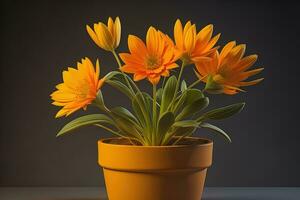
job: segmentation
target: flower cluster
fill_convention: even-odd
[[[248,70],[257,61],[257,55],[244,56],[246,48],[245,44],[238,44],[234,41],[229,42],[222,48],[216,46],[221,34],[213,34],[213,25],[208,25],[198,31],[196,25],[189,21],[183,26],[179,18],[174,25],[174,40],[161,31],[151,26],[147,31],[145,41],[134,35],[128,35],[128,53],[115,53],[120,43],[121,35],[121,23],[119,17],[114,20],[109,17],[107,25],[101,22],[93,24],[93,28],[87,25],[86,29],[89,35],[96,45],[114,55],[119,66],[119,71],[113,71],[100,79],[100,67],[98,59],[95,66],[87,57],[77,64],[77,69],[70,67],[63,74],[63,83],[56,85],[57,90],[50,94],[54,105],[63,107],[55,117],[67,116],[81,108],[86,109],[87,105],[93,104],[100,108],[107,115],[101,114],[79,118],[75,122],[71,122],[60,131],[59,135],[63,134],[80,126],[93,124],[105,129],[119,136],[128,138],[133,143],[145,145],[160,145],[169,144],[173,137],[181,133],[182,137],[188,136],[199,127],[214,129],[229,138],[227,134],[214,126],[204,122],[208,119],[216,119],[221,116],[227,117],[243,109],[243,103],[230,106],[200,114],[198,113],[208,105],[208,98],[204,96],[205,92],[213,94],[225,94],[232,95],[242,91],[241,87],[253,85],[263,80],[263,78],[247,81],[248,78],[261,72],[263,68]],[[131,98],[134,114],[122,107],[108,108],[104,103],[101,88],[104,82],[116,88]],[[184,68],[194,64],[196,81],[189,85],[183,80],[182,75]],[[138,81],[146,79],[153,85],[153,96],[141,92],[134,81]],[[177,67],[180,71],[178,77],[170,75]],[[195,88],[201,81],[206,85],[202,90]],[[161,87],[157,88],[162,77],[165,77]],[[126,74],[133,74],[133,79]],[[113,125],[114,129],[105,125]],[[180,60],[182,65],[177,65]]]

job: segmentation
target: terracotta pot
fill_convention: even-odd
[[[206,175],[207,168],[212,164],[212,158],[213,142],[207,139],[190,137],[184,141],[184,144],[172,146],[142,146],[124,145],[124,140],[120,138],[111,138],[98,141],[98,162],[103,169],[106,187],[109,200],[200,200],[202,193]]]

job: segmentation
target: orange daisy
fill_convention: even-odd
[[[148,30],[146,37],[146,44],[139,38],[133,35],[129,35],[128,40],[128,46],[130,53],[121,53],[119,54],[121,58],[125,64],[120,68],[121,71],[134,74],[134,81],[138,81],[147,78],[155,86],[159,81],[161,76],[169,76],[169,71],[174,68],[179,67],[175,62],[178,58],[174,45],[171,39],[166,35],[152,27],[151,26]]]
[[[100,71],[99,61],[97,59],[96,66],[96,71],[91,61],[87,57],[80,62],[77,63],[77,69],[69,67],[67,71],[63,71],[63,83],[56,85],[57,90],[51,94],[51,97],[54,102],[51,104],[64,107],[56,114],[56,118],[66,115],[67,116],[81,108],[86,109],[87,105],[91,104],[96,97],[97,93],[103,84],[105,79],[99,79]]]
[[[211,54],[216,51],[217,47],[214,47],[218,40],[221,34],[218,34],[212,38],[213,29],[213,25],[208,25],[201,30],[197,34],[196,29],[196,25],[188,21],[183,28],[181,21],[178,18],[174,27],[174,37],[176,45],[176,48],[180,51],[181,55],[181,59],[188,63],[194,63],[207,58]]]
[[[249,86],[254,85],[263,80],[263,78],[245,82],[246,79],[261,72],[265,68],[260,68],[252,70],[246,71],[257,61],[257,55],[252,55],[243,57],[246,49],[246,45],[242,44],[238,45],[233,41],[226,44],[219,55],[218,50],[212,55],[211,60],[203,61],[196,63],[197,75],[202,81],[206,82],[205,90],[212,93],[216,93],[235,94],[239,91],[244,91],[239,87],[245,86]]]

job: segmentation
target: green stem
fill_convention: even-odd
[[[118,56],[115,50],[112,51],[112,52],[118,64],[119,68],[122,66],[122,65]]]
[[[120,69],[122,66],[121,62],[118,55],[117,54],[115,50],[113,50],[112,53],[114,56],[118,64],[119,68],[119,69],[123,75],[124,78],[127,84],[131,91],[133,91],[133,89],[131,85],[128,80],[127,76],[125,75],[123,71],[120,70]]]
[[[127,137],[124,136],[119,133],[118,132],[111,129],[107,127],[100,124],[94,124],[94,125],[104,129],[120,137],[128,139],[127,138]]]
[[[165,78],[164,76],[161,88],[164,88],[166,80],[166,76]]]
[[[133,141],[132,143],[132,140],[135,140],[140,143],[143,144],[142,141],[138,140],[139,139],[124,136],[118,132],[111,129],[103,125],[99,124],[95,124],[95,126],[97,126],[106,130],[116,135],[125,139],[129,140],[129,142],[133,145],[135,145]]]
[[[189,84],[188,89],[192,88],[196,85],[202,81],[199,79],[197,80],[190,85]]]
[[[185,63],[183,60],[182,64],[178,78],[176,86],[175,93],[176,94],[177,94],[179,87],[181,79],[185,65]],[[173,95],[175,96],[177,95]]]
[[[157,89],[156,85],[153,85],[153,107],[152,105],[153,109],[152,111],[153,115],[153,120],[152,118],[153,124],[153,131],[152,135],[153,141],[154,143],[157,137],[157,127],[156,129],[157,123],[157,111],[156,107],[157,103],[156,94]]]
[[[183,135],[181,136],[173,143],[171,144],[174,145],[175,145],[186,136]]]
[[[191,132],[187,134],[181,136],[171,145],[175,145],[179,143],[177,142],[181,142],[179,141],[181,140],[192,135],[194,131],[192,132]]]
[[[176,98],[179,87],[180,82],[183,72],[184,68],[186,64],[183,60],[182,62],[182,65],[180,71],[176,85],[176,86],[173,98],[171,102],[168,107],[168,111],[170,109],[174,102]]]
[[[173,100],[174,102],[176,95],[177,97],[177,94],[179,87],[181,79],[185,65],[186,65],[184,61],[182,61],[182,65],[180,71],[176,85],[175,91],[172,102],[173,104]]]
[[[100,109],[102,111],[108,114],[109,116],[111,112],[109,109],[110,108],[107,108],[103,103],[102,105],[97,101],[95,101],[91,104],[93,105]]]

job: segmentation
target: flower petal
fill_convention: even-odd
[[[181,49],[183,48],[183,28],[180,20],[178,19],[177,18],[174,28],[174,36],[175,42],[177,47]]]
[[[159,83],[160,77],[161,76],[157,76],[153,77],[148,77],[148,79],[153,85],[157,85]]]
[[[190,21],[189,21],[185,24],[183,32],[183,37],[185,37],[185,35],[186,35],[188,30],[189,30],[192,25]]]
[[[192,52],[195,47],[196,37],[196,28],[194,24],[193,26],[191,26],[188,30],[185,35],[184,42],[185,49],[189,52]]]
[[[108,51],[112,51],[113,49],[113,45],[114,43],[113,38],[110,32],[106,26],[102,23],[100,21],[94,28],[96,33],[98,37],[99,43],[101,47],[102,48]]]
[[[143,79],[147,77],[146,74],[134,74],[134,81],[138,81]]]
[[[263,80],[265,79],[263,78],[259,78],[261,79],[257,79],[252,81],[244,82],[240,82],[239,85],[242,86],[249,86],[254,85],[262,81]]]
[[[111,17],[109,17],[108,20],[107,27],[112,36],[112,38],[115,38],[115,36],[114,23]]]
[[[200,46],[205,47],[208,43],[210,40],[212,36],[213,30],[213,25],[211,24],[209,25],[208,25],[201,30],[197,35],[197,40],[200,44]]]
[[[98,46],[102,48],[103,47],[101,47],[96,34],[90,27],[91,26],[86,25],[86,29],[89,35],[92,39]]]
[[[115,38],[115,43],[116,41],[115,45],[116,45],[115,47],[119,46],[120,41],[121,37],[121,25],[119,17],[116,17],[114,25],[115,36],[114,34]]]
[[[252,55],[245,57],[239,61],[239,63],[235,66],[236,70],[240,71],[244,71],[251,67],[256,61],[258,56],[256,55]]]
[[[217,42],[219,39],[221,35],[220,33],[218,34],[211,39],[203,51],[205,52],[209,50],[214,47],[214,46]]]
[[[128,47],[131,54],[135,55],[138,60],[139,58],[139,61],[143,62],[147,53],[147,49],[145,45],[141,39],[133,35],[129,35],[128,38]]]
[[[234,41],[232,41],[230,42],[224,46],[220,54],[220,60],[222,61],[232,49],[236,44],[236,42]]]
[[[147,48],[150,54],[155,54],[157,52],[157,48],[159,44],[158,45],[159,40],[158,42],[158,37],[157,37],[155,28],[151,26],[148,30],[147,33],[146,38],[146,42]]]
[[[137,69],[137,67],[133,65],[124,65],[119,69],[122,71],[126,73],[136,73]]]
[[[242,80],[244,80],[250,77],[251,76],[253,76],[259,73],[265,69],[263,68],[258,68],[256,69],[244,72],[239,75],[239,78]]]

